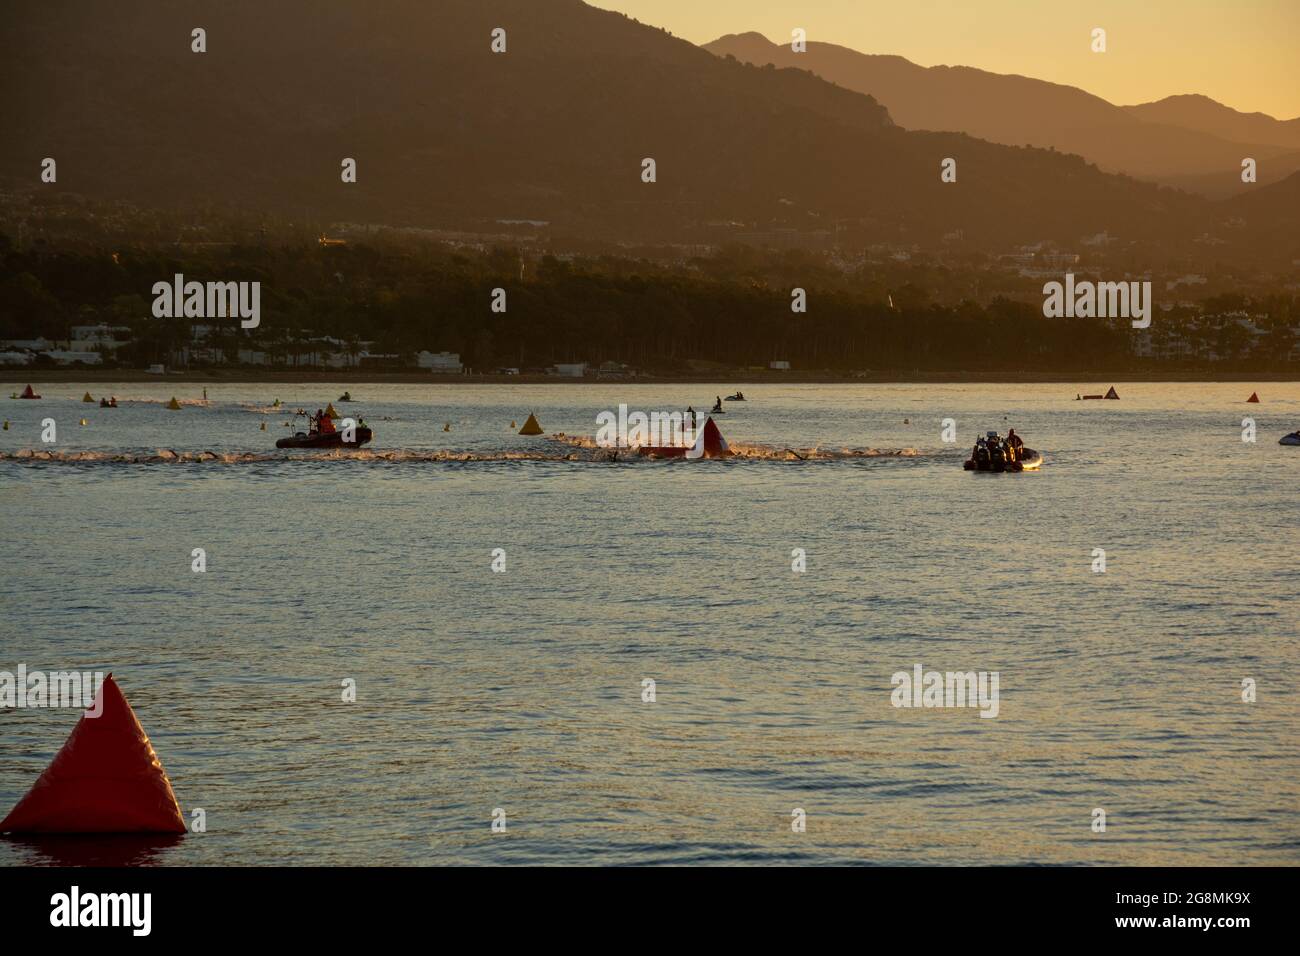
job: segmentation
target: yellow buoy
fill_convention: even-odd
[[[513,419],[510,424],[510,428],[512,429],[516,429],[518,427],[515,421]]]
[[[264,420],[261,424],[261,426],[260,430],[265,431],[266,429],[266,424]]]
[[[91,394],[87,391],[84,395],[82,399],[83,403],[89,403],[95,401]]]
[[[81,417],[80,421],[80,425],[82,426],[86,426],[87,424],[87,419]]]
[[[176,397],[174,395],[165,407],[170,410],[180,410],[181,406]]]
[[[8,430],[10,426],[9,420],[5,420],[3,423],[3,430]]]
[[[443,432],[448,432],[451,430],[450,427],[450,423],[448,422],[444,424]]]
[[[530,414],[524,425],[518,432],[521,435],[533,436],[543,434],[543,430],[536,418],[535,414],[531,413]]]

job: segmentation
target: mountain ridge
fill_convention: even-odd
[[[312,222],[377,222],[461,230],[504,219],[547,221],[553,235],[625,242],[718,243],[747,236],[788,243],[938,243],[951,236],[992,249],[1045,240],[1069,242],[1104,231],[1156,245],[1167,254],[1200,254],[1192,241],[1224,215],[1203,199],[1101,171],[1077,155],[987,142],[962,133],[902,129],[884,103],[801,70],[738,64],[633,19],[571,0],[442,0],[435,9],[417,0],[378,0],[363,7],[347,0],[286,0],[270,5],[250,0],[177,0],[163,8],[143,0],[124,0],[110,7],[81,0],[26,4],[0,41],[0,117],[10,134],[0,145],[0,175],[35,183],[43,155],[59,158],[59,183],[41,187],[150,203],[235,204]],[[196,22],[208,29],[208,53],[191,54],[188,35]],[[490,33],[506,24],[508,52],[491,53]],[[357,159],[357,183],[340,183],[340,160]],[[940,181],[943,159],[957,160],[957,182]],[[657,182],[641,182],[642,162],[656,159]]]
[[[725,35],[703,46],[706,50],[746,62],[804,69],[846,88],[873,95],[903,128],[959,131],[1008,146],[1027,144],[1075,153],[1107,170],[1198,192],[1217,199],[1242,191],[1239,175],[1242,157],[1256,157],[1261,183],[1278,181],[1300,168],[1300,123],[1295,142],[1237,142],[1215,132],[1208,120],[1195,127],[1167,121],[1176,114],[1172,108],[1121,107],[1077,87],[1013,74],[999,74],[973,67],[943,65],[923,67],[895,54],[867,54],[834,43],[808,42],[806,52],[796,54],[788,44],[775,44],[758,32]]]
[[[1262,112],[1246,112],[1237,110],[1202,94],[1175,94],[1156,101],[1121,107],[1131,114],[1155,122],[1195,129],[1235,141],[1253,141],[1300,150],[1300,118],[1282,120]]]

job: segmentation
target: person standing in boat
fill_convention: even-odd
[[[1008,461],[1012,463],[1022,460],[1023,441],[1016,434],[1013,428],[1008,430],[1008,435],[1006,439],[1006,444],[1008,452]]]

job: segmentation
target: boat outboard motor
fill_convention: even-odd
[[[997,472],[1005,471],[1006,458],[1002,442],[996,431],[987,431],[986,436],[986,442],[988,449],[990,470]]]

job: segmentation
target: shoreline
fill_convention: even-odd
[[[19,391],[28,384],[83,382],[148,382],[186,384],[294,384],[298,383],[464,385],[581,385],[588,386],[641,385],[645,386],[729,383],[728,388],[770,385],[937,384],[1086,384],[1090,387],[1115,383],[1300,382],[1300,369],[1294,373],[1205,370],[1099,372],[1094,370],[1037,372],[1031,377],[1017,377],[1008,373],[915,371],[910,373],[886,371],[849,375],[818,373],[727,374],[647,376],[613,378],[510,375],[452,375],[411,372],[364,371],[350,376],[347,370],[232,370],[228,372],[191,370],[156,375],[139,369],[23,369],[10,379],[8,367],[0,386],[0,393]]]

